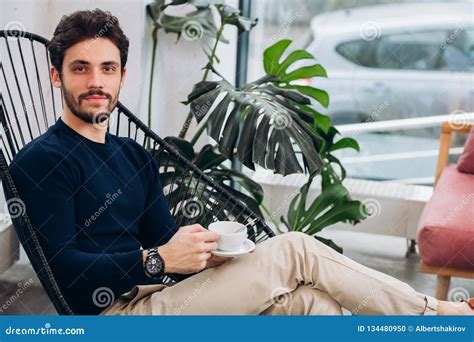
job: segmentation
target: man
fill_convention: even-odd
[[[45,133],[25,146],[12,160],[11,171],[33,225],[37,229],[48,260],[68,303],[79,314],[299,314],[341,314],[341,305],[356,314],[441,314],[472,313],[467,305],[439,302],[415,291],[406,284],[360,265],[304,234],[290,233],[273,238],[260,244],[254,253],[232,259],[215,257],[210,253],[217,248],[218,235],[197,224],[178,228],[169,212],[160,183],[158,169],[149,153],[133,140],[114,136],[106,132],[106,124],[117,102],[121,88],[125,82],[128,40],[119,26],[117,18],[106,12],[97,9],[93,11],[81,11],[62,18],[48,47],[51,59],[51,78],[54,86],[62,89],[64,97],[63,113],[56,123]],[[178,282],[170,286],[160,284],[163,274],[173,278]],[[115,301],[104,304],[104,296]]]

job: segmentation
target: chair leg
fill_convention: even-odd
[[[436,292],[436,298],[440,300],[446,300],[447,298],[450,282],[451,277],[450,276],[446,276],[438,275],[437,287]]]

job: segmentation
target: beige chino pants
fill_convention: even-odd
[[[361,265],[338,253],[312,237],[302,233],[291,232],[267,240],[256,246],[256,252],[238,257],[218,267],[207,269],[172,286],[160,285],[135,286],[131,291],[124,294],[100,314],[105,315],[342,315],[342,306],[356,315],[435,315],[437,308],[437,301],[433,298],[417,292],[407,284],[389,276]]]

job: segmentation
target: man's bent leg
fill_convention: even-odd
[[[342,315],[342,310],[339,304],[325,292],[304,285],[300,285],[292,292],[286,292],[287,289],[280,289],[284,293],[273,298],[273,304],[267,309],[260,314],[262,315],[278,315],[282,316],[299,315]]]
[[[154,291],[141,286],[137,297],[131,300],[119,300],[103,314],[200,315],[259,315],[273,304],[275,289],[284,288],[293,293],[301,284],[325,292],[342,306],[356,314],[369,315],[420,315],[426,312],[435,312],[435,305],[427,306],[426,297],[415,291],[408,285],[394,278],[363,266],[338,253],[312,237],[302,233],[293,232],[274,237],[259,244],[254,253],[238,257],[218,267],[205,270],[170,287]]]

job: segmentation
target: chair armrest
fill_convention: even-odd
[[[469,124],[457,125],[450,122],[444,122],[442,126],[440,137],[440,145],[438,158],[435,176],[435,185],[436,185],[442,172],[442,171],[449,161],[449,151],[451,144],[451,136],[453,132],[460,133],[469,133],[471,128],[474,124]]]

